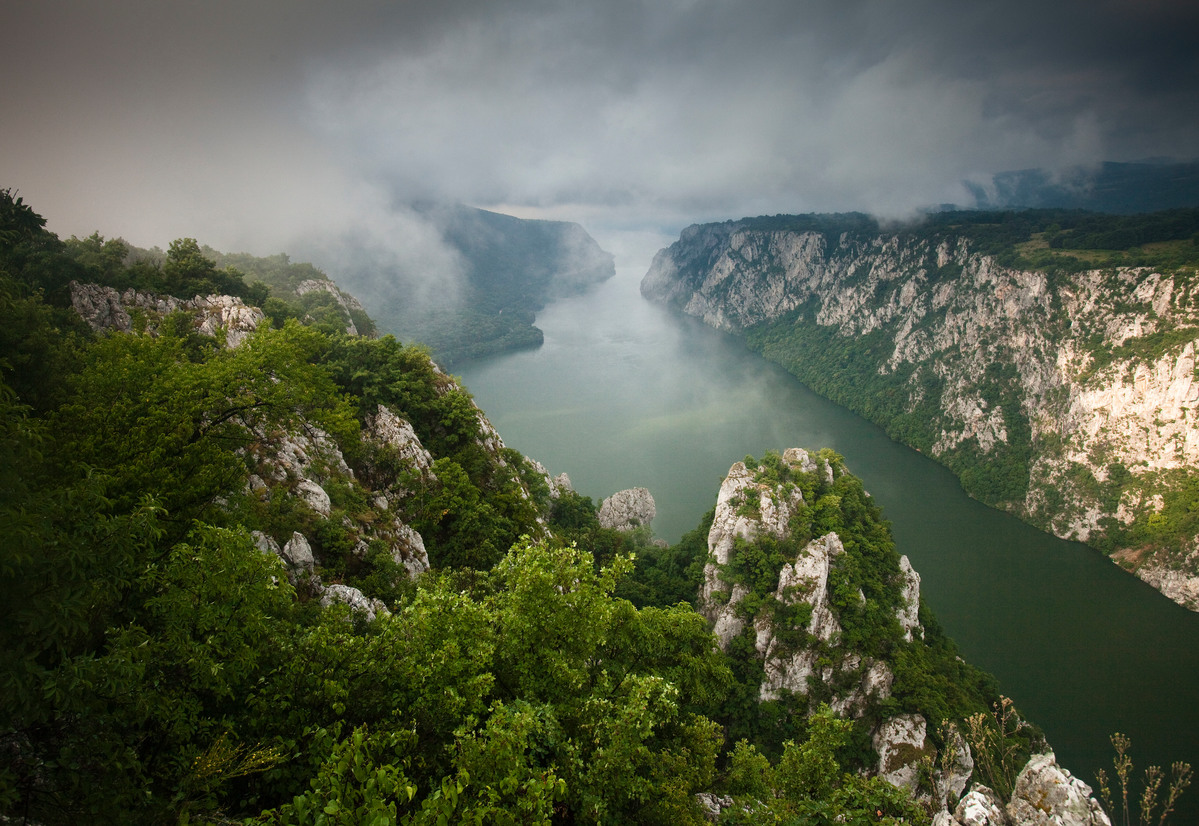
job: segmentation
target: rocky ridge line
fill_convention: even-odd
[[[658,253],[641,286],[642,294],[727,331],[739,332],[798,312],[796,323],[830,328],[843,337],[884,336],[877,368],[879,376],[911,373],[904,386],[907,411],[926,410],[927,382],[941,386],[936,425],[939,435],[923,449],[943,460],[963,451],[979,454],[982,466],[1000,450],[1017,445],[1009,422],[1026,422],[1032,447],[1027,492],[1019,500],[997,503],[1063,539],[1102,540],[1107,519],[1125,526],[1161,515],[1171,485],[1199,465],[1199,383],[1196,379],[1199,314],[1190,285],[1177,274],[1133,267],[1055,276],[1009,268],[974,250],[968,239],[912,240],[884,232],[873,238],[828,238],[820,232],[757,230],[736,223],[689,227],[674,245]],[[1116,559],[1179,604],[1199,611],[1199,539],[1192,539],[1180,554],[1153,547],[1127,549]],[[1011,365],[1015,372],[1010,384],[987,383],[988,365]],[[1179,340],[1142,357],[1135,346],[1169,333]],[[1096,359],[1096,339],[1113,349],[1110,364]],[[1129,477],[1117,492],[1108,489],[1114,467]],[[1014,394],[996,400],[987,387],[1008,387]]]

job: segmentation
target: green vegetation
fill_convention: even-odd
[[[859,213],[784,215],[751,218],[711,225],[724,231],[815,232],[822,234],[830,254],[834,254],[843,237],[848,243],[868,241],[886,234],[894,234],[901,244],[926,243],[933,248],[943,241],[969,240],[972,251],[994,256],[1005,266],[1052,272],[1076,272],[1097,266],[1193,267],[1199,263],[1199,209],[1191,208],[1136,215],[1107,214],[1065,209],[978,210],[934,212],[921,217],[920,221],[885,229],[877,221]]]
[[[1121,381],[1130,385],[1139,370],[1182,355],[1199,333],[1199,209],[1190,208],[1140,215],[1107,215],[1064,209],[939,212],[907,225],[885,227],[859,214],[760,217],[689,229],[672,249],[680,281],[698,289],[717,257],[740,255],[728,239],[734,232],[817,233],[826,278],[835,277],[835,285],[794,278],[793,310],[741,329],[749,347],[784,367],[812,389],[883,427],[888,435],[931,456],[954,471],[969,495],[1065,536],[1075,531],[1131,568],[1146,562],[1184,567],[1195,533],[1195,496],[1190,470],[1155,470],[1126,457],[1128,434],[1079,434],[1067,423],[1074,393]],[[720,290],[750,289],[757,275],[782,276],[782,266],[768,250],[745,260],[740,274],[703,288],[710,302],[729,300]],[[1058,384],[1053,372],[1062,367],[1070,384]],[[1010,277],[993,264],[1027,273]],[[690,237],[702,231],[705,244],[689,244]],[[1166,451],[1185,451],[1181,439]],[[1100,510],[1099,524],[1085,514]]]
[[[848,550],[834,572],[834,606],[847,643],[895,665],[892,698],[855,723],[838,720],[812,696],[757,703],[762,665],[750,642],[721,653],[705,620],[691,606],[707,555],[707,519],[673,548],[656,547],[646,531],[621,534],[599,528],[591,500],[567,492],[552,500],[546,482],[519,453],[496,446],[467,391],[435,367],[422,347],[347,334],[310,314],[264,326],[235,349],[197,333],[186,312],[164,318],[153,333],[92,333],[68,307],[70,280],[185,293],[204,281],[263,295],[183,239],[160,262],[132,257],[119,241],[59,241],[18,197],[0,192],[0,525],[0,593],[7,612],[0,639],[0,817],[43,823],[703,823],[695,793],[714,789],[736,797],[726,823],[759,811],[785,823],[925,822],[927,815],[906,793],[856,773],[872,761],[867,728],[886,715],[908,710],[962,719],[994,698],[989,681],[962,662],[925,613],[926,641],[903,641],[895,619],[897,556],[880,513],[834,453],[821,453],[834,478],[796,473],[772,453],[755,463],[763,483],[798,486],[809,505],[796,517],[794,540],[743,545],[730,573],[763,594],[806,539],[836,530]],[[364,432],[381,404],[406,421],[434,459],[426,472]],[[272,451],[303,435],[310,471],[329,498],[324,511],[303,498],[294,479],[273,476]],[[392,549],[396,520],[419,531],[434,567],[414,579]],[[372,622],[345,605],[321,606],[322,585],[349,585],[382,603]],[[290,568],[262,545],[299,534],[311,543],[315,569]],[[803,625],[804,608],[758,602],[780,622]]]
[[[862,336],[844,336],[836,327],[798,321],[813,316],[817,307],[815,299],[774,322],[761,324],[744,332],[748,346],[784,367],[810,388],[885,428],[890,437],[930,454],[941,434],[943,380],[930,365],[902,364],[892,371],[880,372],[879,366],[893,350],[887,331],[879,329]],[[1032,449],[1030,425],[1022,411],[1018,379],[1014,366],[996,363],[978,380],[980,395],[994,407],[1000,407],[1008,438],[984,453],[975,442],[967,441],[937,457],[960,477],[967,492],[986,503],[1000,507],[1023,501],[1027,491],[1029,463]]]
[[[337,288],[324,273],[309,263],[291,261],[287,255],[282,253],[266,257],[258,257],[243,253],[221,253],[205,245],[201,251],[218,266],[243,273],[269,288],[271,296],[262,302],[257,302],[276,323],[287,317],[303,319],[308,324],[333,332],[346,329],[351,322],[358,334],[372,336],[377,331],[374,322],[354,299]]]
[[[369,303],[381,329],[427,346],[438,363],[448,368],[460,362],[490,354],[540,346],[544,335],[534,324],[535,316],[552,299],[576,293],[615,274],[612,257],[577,225],[554,221],[526,220],[464,206],[431,206],[418,210],[454,254],[455,271],[431,277],[428,273],[401,274],[381,279],[376,267],[360,270],[348,267],[338,278],[350,289]]]
[[[1119,785],[1119,805],[1114,801],[1109,777],[1103,769],[1098,772],[1098,785],[1103,804],[1113,823],[1122,826],[1130,826],[1134,823],[1146,826],[1152,825],[1156,814],[1158,826],[1162,826],[1173,812],[1179,797],[1190,785],[1193,774],[1191,766],[1183,761],[1172,764],[1170,780],[1162,799],[1164,774],[1159,766],[1149,766],[1144,773],[1141,795],[1131,803],[1129,799],[1134,765],[1128,753],[1132,743],[1126,735],[1116,733],[1111,736],[1111,742],[1116,754],[1113,760],[1115,779]],[[1134,821],[1133,812],[1137,815]]]

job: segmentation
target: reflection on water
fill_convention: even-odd
[[[1109,733],[1129,733],[1137,766],[1183,760],[1199,765],[1199,616],[1181,609],[1084,546],[1055,539],[966,497],[951,474],[925,457],[888,439],[878,428],[807,390],[783,371],[748,352],[736,339],[642,301],[637,290],[639,272],[620,270],[617,277],[589,294],[555,303],[537,319],[546,336],[543,348],[461,365],[461,377],[509,445],[544,463],[553,475],[567,471],[576,490],[597,500],[621,488],[649,487],[657,503],[656,535],[674,542],[713,506],[720,481],[734,460],[771,449],[831,447],[843,456],[890,518],[898,546],[921,574],[923,595],[968,659],[998,676],[1002,690],[1044,728],[1062,763],[1093,786],[1095,770],[1110,766]],[[1199,822],[1199,790],[1191,789],[1175,822]]]

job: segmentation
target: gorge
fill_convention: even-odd
[[[687,228],[677,243],[659,253],[641,285],[643,294],[747,339],[752,346],[820,392],[880,424],[895,438],[927,453],[955,471],[970,494],[1064,538],[1092,543],[1186,608],[1199,609],[1199,547],[1195,543],[1195,467],[1199,458],[1199,385],[1195,380],[1196,323],[1194,209],[1130,218],[1061,212],[943,213],[918,224],[887,229],[860,215],[779,216]]]
[[[548,405],[500,375],[502,389],[522,396],[539,435],[557,418],[571,445],[590,441],[623,476],[650,467],[703,488],[698,519],[666,488],[654,499],[634,478],[597,508],[520,450],[575,473],[587,493],[586,466],[503,440],[471,396],[418,346],[357,335],[362,309],[320,280],[258,309],[267,287],[212,264],[191,240],[173,243],[163,262],[145,261],[119,241],[55,239],[15,200],[16,224],[1,247],[6,341],[3,518],[17,529],[0,571],[15,612],[5,636],[2,805],[60,823],[80,810],[117,823],[135,808],[146,821],[193,812],[259,812],[256,823],[304,822],[316,809],[401,810],[407,823],[467,813],[478,818],[526,807],[542,822],[564,814],[595,821],[697,823],[698,807],[759,806],[794,817],[826,807],[911,822],[979,822],[970,812],[1001,806],[988,823],[1033,823],[1047,798],[1074,823],[1102,823],[1086,790],[1046,754],[1040,729],[1012,724],[996,683],[966,663],[921,600],[920,556],[948,501],[917,463],[892,478],[872,472],[904,449],[815,397],[720,333],[668,316],[639,299],[627,278],[551,307],[545,348],[481,363],[484,369],[536,354],[561,357],[554,308],[575,306],[567,328],[585,347],[565,362],[566,373],[605,404],[560,391]],[[976,746],[978,773],[1001,797],[975,789],[958,803],[969,762],[946,719],[964,725],[990,708],[1021,761],[995,773],[991,747]],[[672,556],[710,564],[687,594],[715,626],[646,576]],[[875,502],[899,490],[917,535],[897,548]],[[734,443],[711,439],[713,424],[766,441],[725,473]],[[642,526],[661,517],[691,529],[672,549],[651,543]],[[835,451],[778,447],[838,443],[862,459],[868,492]],[[719,458],[720,491],[685,465],[708,450]],[[1185,703],[1157,690],[1156,707],[1186,736]],[[1002,522],[945,544],[960,562],[965,541],[986,542]],[[957,578],[953,588],[995,590],[991,571]],[[1048,638],[1055,618],[1020,607],[1035,633]],[[830,770],[800,781],[796,762],[828,759]],[[642,341],[645,333],[679,351],[672,365]],[[1036,600],[1066,589],[1038,570]],[[336,778],[351,765],[373,781],[349,787]],[[1089,776],[1054,733],[1062,764]],[[1137,760],[1158,758],[1133,726]],[[629,459],[638,439],[667,453]],[[979,627],[977,591],[965,608],[967,626]],[[1020,696],[1020,714],[1057,726]],[[933,748],[948,750],[929,776],[922,769]],[[79,749],[87,742],[114,758],[95,762]],[[232,294],[197,293],[220,281]]]
[[[637,293],[645,264],[632,261],[588,294],[556,301],[537,317],[547,337],[542,348],[461,364],[456,370],[510,445],[543,462],[554,473],[567,471],[578,490],[598,500],[617,490],[641,485],[652,491],[657,507],[655,533],[673,543],[709,509],[731,457],[794,445],[827,446],[837,451],[884,509],[900,549],[922,576],[922,594],[969,661],[996,675],[1004,692],[1044,728],[1062,763],[1088,782],[1111,761],[1110,732],[1128,732],[1145,763],[1196,759],[1192,735],[1199,727],[1191,699],[1199,690],[1199,620],[1081,544],[1059,540],[966,496],[953,474],[930,459],[891,440],[883,430],[806,389],[783,370],[750,353],[737,338],[643,300]]]

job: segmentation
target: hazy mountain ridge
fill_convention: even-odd
[[[534,324],[535,314],[551,300],[576,293],[615,274],[614,261],[580,225],[568,222],[523,219],[460,205],[426,205],[415,209],[415,214],[430,225],[454,257],[460,271],[431,282],[426,274],[386,278],[368,262],[338,270],[338,281],[368,304],[381,329],[405,340],[427,344],[437,361],[447,367],[457,361],[515,349],[540,346],[544,335]]]
[[[1081,539],[1102,548],[1181,604],[1199,609],[1199,528],[1191,514],[1199,455],[1199,384],[1194,371],[1199,329],[1192,211],[1162,214],[1161,221],[1183,220],[1170,234],[1187,240],[1156,240],[1118,252],[1070,250],[1082,222],[1100,220],[1080,213],[959,213],[936,216],[922,226],[887,230],[860,216],[785,216],[689,227],[675,244],[659,253],[642,284],[643,295],[746,337],[751,346],[787,367],[810,386],[887,427],[891,436],[918,448],[955,470],[969,493],[1065,538]],[[1106,232],[1153,222],[1151,217],[1110,218]]]
[[[1105,162],[1094,166],[1080,166],[1054,172],[1042,169],[1013,170],[994,174],[988,186],[965,180],[964,185],[975,198],[974,206],[979,209],[1042,208],[1082,209],[1116,213],[1136,213],[1199,206],[1199,161],[1179,163],[1163,161],[1132,163]]]

